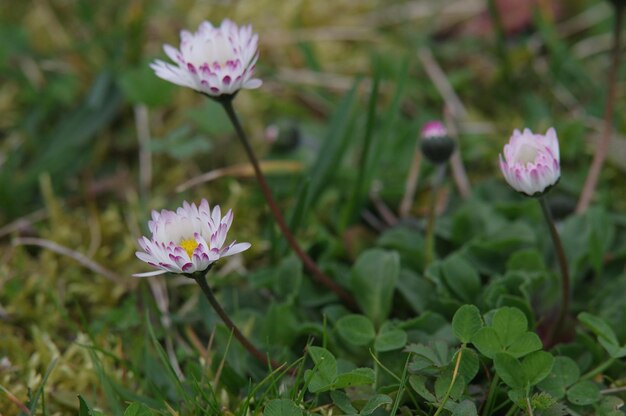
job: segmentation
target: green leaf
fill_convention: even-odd
[[[317,393],[331,389],[337,379],[337,363],[335,357],[327,350],[323,348],[315,346],[309,346],[308,352],[314,363],[314,368],[311,370],[306,370],[305,377],[308,383],[308,388],[311,393]]]
[[[340,410],[349,415],[353,415],[358,413],[357,409],[352,406],[350,398],[342,391],[338,390],[334,390],[329,393],[333,402]]]
[[[298,320],[294,305],[291,302],[281,303],[276,302],[271,304],[265,315],[262,327],[265,340],[268,346],[281,345],[290,346],[298,334]]]
[[[376,409],[384,405],[389,404],[393,402],[389,396],[382,394],[377,394],[369,399],[365,406],[361,410],[360,415],[365,416],[371,415]]]
[[[375,372],[370,368],[358,368],[346,373],[339,374],[336,381],[332,388],[339,389],[356,386],[370,385],[375,382]]]
[[[292,400],[286,399],[274,399],[268,403],[263,412],[263,416],[302,416],[302,411]]]
[[[601,395],[599,387],[595,383],[591,381],[585,380],[586,381],[581,381],[573,385],[567,392],[567,399],[572,403],[577,405],[582,406],[590,405],[597,402],[601,399]]]
[[[477,416],[478,414],[475,404],[470,400],[464,400],[454,406],[452,410],[452,416]]]
[[[621,410],[618,410],[624,406],[624,401],[618,397],[614,396],[604,396],[601,401],[597,406],[596,409],[598,415],[607,416],[623,416],[624,414]]]
[[[503,347],[495,330],[491,327],[483,327],[476,332],[472,338],[471,341],[481,354],[489,358],[493,359],[496,354],[503,351]]]
[[[452,322],[452,327],[456,336],[463,343],[469,343],[472,338],[478,330],[482,328],[483,323],[480,312],[476,306],[472,305],[462,305],[457,311],[453,317]]]
[[[581,312],[578,316],[579,321],[597,335],[598,337],[603,338],[611,344],[619,346],[619,343],[616,336],[614,332],[607,322],[603,319],[599,317],[586,312]]]
[[[505,383],[514,389],[525,389],[529,383],[522,365],[518,360],[508,353],[497,353],[494,357],[494,364],[497,373]]]
[[[133,403],[124,411],[124,416],[151,416],[154,414],[153,413],[150,408],[141,403]]]
[[[406,344],[407,340],[407,334],[404,330],[400,329],[396,329],[392,327],[387,325],[383,325],[376,338],[374,345],[375,350],[378,352],[383,352],[395,350],[403,348]]]
[[[414,312],[418,314],[424,313],[432,300],[435,296],[434,288],[434,284],[423,276],[416,273],[410,270],[402,268],[400,273],[397,285],[398,291],[402,295]],[[404,258],[401,263],[405,263]]]
[[[459,366],[459,374],[463,376],[466,382],[469,383],[477,374],[479,370],[479,360],[478,356],[474,350],[470,348],[464,348]],[[459,349],[454,356],[451,362],[456,363],[457,356],[460,352]]]
[[[517,270],[524,272],[540,272],[546,269],[542,254],[537,249],[525,249],[514,253],[507,261],[506,266],[507,271]]]
[[[301,287],[303,278],[302,267],[301,261],[294,255],[288,255],[280,263],[278,270],[274,269],[274,278],[272,282],[272,288],[274,293],[283,298],[288,299],[296,297]]]
[[[520,335],[527,331],[528,327],[527,319],[524,313],[517,308],[507,307],[502,307],[495,312],[492,322],[492,326],[498,335],[498,338],[504,347],[509,347],[515,342]]]
[[[351,272],[350,279],[350,285],[357,301],[364,313],[378,326],[388,317],[391,307],[394,292],[399,273],[399,258],[397,253],[378,249],[370,249],[361,254],[357,260]]]
[[[537,334],[533,332],[525,332],[518,337],[505,351],[517,358],[520,358],[534,351],[540,350],[543,346],[541,341]]]
[[[406,351],[413,353],[413,360],[411,364],[411,369],[418,371],[429,367],[442,368],[448,365],[450,361],[448,355],[448,348],[445,343],[437,342],[432,347],[421,344],[412,344],[406,347]]]
[[[95,416],[100,414],[100,412],[95,412],[87,403],[81,395],[78,395],[79,403],[79,416]]]
[[[575,361],[568,357],[560,356],[555,358],[551,373],[537,385],[542,390],[548,393],[553,397],[557,399],[562,399],[566,394],[566,389],[577,381],[580,376],[580,371],[578,366]]]
[[[543,351],[535,351],[524,358],[521,363],[524,371],[525,376],[531,386],[535,385],[547,377],[551,372],[554,361],[554,357],[550,353]]]
[[[441,262],[442,277],[444,278],[446,284],[457,298],[465,302],[471,302],[475,300],[481,288],[481,283],[479,275],[471,264],[460,255],[456,254],[447,258]]]
[[[438,399],[426,388],[426,377],[419,375],[411,375],[409,378],[409,384],[413,390],[426,400],[431,403],[435,403]]]
[[[445,395],[450,386],[452,382],[452,378],[454,366],[452,364],[444,373],[440,375],[436,378],[434,388],[436,397],[441,401]],[[462,395],[465,388],[466,384],[465,380],[463,376],[459,374],[456,378],[452,387],[450,391],[450,397],[456,400]]]
[[[336,329],[343,339],[352,344],[358,346],[365,346],[370,344],[376,336],[374,326],[368,318],[362,315],[353,314],[347,315],[339,319],[336,324]]]
[[[528,396],[528,392],[526,388],[515,388],[517,389],[512,389],[508,391],[507,395],[511,401],[519,407],[524,409],[527,407],[526,403],[526,399]]]

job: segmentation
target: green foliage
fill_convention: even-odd
[[[567,389],[575,383],[580,378],[580,371],[578,365],[571,358],[563,356],[555,357],[551,372],[547,377],[538,384],[538,387],[542,390],[548,393],[555,399],[561,399],[566,396]]]
[[[286,399],[274,399],[267,404],[263,413],[263,416],[302,416],[302,411],[293,401]]]
[[[542,348],[542,343],[538,336],[533,332],[527,331],[527,324],[526,316],[518,309],[510,307],[504,307],[497,310],[493,315],[491,325],[482,328],[475,332],[471,341],[482,354],[489,358],[494,358],[497,353],[505,352],[516,358],[522,357],[532,352]]]
[[[371,321],[366,317],[362,315],[346,315],[338,320],[336,324],[337,330],[345,341],[357,346],[365,346],[370,344],[376,336],[375,328]]]
[[[400,270],[399,268],[400,262],[397,253],[378,249],[371,249],[363,253],[357,260],[350,274],[350,285],[359,305],[367,316],[378,326],[387,318],[391,310],[392,302],[394,291]]]
[[[457,310],[452,320],[452,327],[457,338],[463,343],[468,343],[483,326],[482,318],[477,307],[473,305],[465,305]]]

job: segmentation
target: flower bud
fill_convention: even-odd
[[[432,163],[441,164],[446,162],[454,151],[455,145],[454,141],[449,136],[445,127],[441,121],[430,121],[425,123],[421,132],[421,150],[425,157],[429,159]]]
[[[508,143],[504,147],[503,155],[499,154],[500,168],[508,184],[517,191],[529,196],[539,196],[549,190],[549,188],[557,183],[560,177],[560,156],[558,139],[554,128],[549,128],[545,135],[533,134],[528,128],[522,132],[515,130]]]

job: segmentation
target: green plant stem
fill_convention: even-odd
[[[450,384],[437,410],[433,416],[438,416],[442,412],[451,392],[455,382],[458,375],[461,360],[463,352],[465,348],[465,344],[462,344],[459,350],[455,364]]]
[[[515,412],[518,407],[514,402],[513,404],[509,409],[505,415],[506,416],[512,416]]]
[[[258,183],[272,213],[282,233],[293,250],[300,259],[304,265],[311,273],[314,280],[325,286],[336,294],[349,307],[355,311],[359,310],[358,306],[354,297],[335,282],[331,278],[321,271],[317,265],[305,251],[300,246],[291,232],[280,210],[273,197],[270,189],[262,172],[257,158],[244,131],[234,110],[232,103],[233,96],[219,100],[226,112],[242,144],[253,167]]]
[[[206,281],[206,277],[201,274],[195,274],[190,277],[195,280],[200,287],[207,300],[225,324],[244,348],[255,358],[262,363],[269,366],[275,370],[279,369],[284,366],[277,362],[268,358],[264,353],[257,349],[237,327],[218,302]]]
[[[607,155],[613,128],[614,107],[617,90],[617,80],[619,71],[621,47],[621,35],[624,17],[624,8],[625,6],[623,1],[614,1],[613,4],[615,8],[615,21],[613,35],[613,42],[611,64],[607,79],[606,99],[602,131],[598,142],[595,148],[596,150],[576,208],[576,213],[582,213],[588,208],[594,193],[604,161]]]
[[[562,329],[564,321],[569,309],[570,289],[570,285],[569,268],[563,247],[545,196],[538,197],[544,217],[548,226],[558,260],[561,272],[561,282],[562,298],[557,319],[553,328],[550,332],[546,343],[548,348],[551,346],[556,336]]]
[[[436,168],[435,176],[433,177],[432,184],[431,196],[428,214],[426,233],[424,261],[424,269],[425,271],[432,262],[434,258],[434,233],[436,218],[436,209],[438,192],[445,176],[446,164],[439,164]]]
[[[616,360],[615,358],[611,357],[605,361],[581,376],[581,380],[585,380],[594,378],[596,376],[601,373],[612,365]]]
[[[527,407],[528,416],[533,416],[533,412],[532,407],[530,401],[530,399],[527,395],[526,399],[526,403]]]
[[[487,399],[486,399],[482,414],[484,416],[491,416],[491,410],[493,406],[493,402],[495,401],[495,397],[498,383],[499,383],[499,377],[497,373],[495,373],[492,379],[488,393]]]

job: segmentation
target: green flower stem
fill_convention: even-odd
[[[438,192],[445,176],[446,163],[437,165],[435,175],[432,181],[432,186],[430,203],[427,222],[424,261],[424,271],[431,264],[434,258],[434,231],[436,219],[436,208]]]
[[[465,348],[466,344],[464,342],[459,350],[455,364],[450,384],[437,410],[433,416],[438,416],[442,412],[451,392],[455,382],[458,375],[461,360],[463,352]]]
[[[559,314],[552,331],[548,334],[547,347],[551,346],[555,337],[562,329],[564,321],[569,309],[570,289],[570,284],[569,269],[562,243],[546,200],[545,196],[538,197],[544,217],[548,226],[558,260],[561,272],[562,300],[560,305]]]
[[[492,414],[491,409],[493,408],[493,404],[495,400],[496,396],[497,387],[499,382],[499,377],[497,373],[495,373],[491,381],[490,387],[488,393],[483,410],[482,415],[485,416],[489,416]]]
[[[581,380],[586,380],[591,379],[600,374],[605,370],[611,366],[616,360],[615,358],[611,357],[597,366],[581,376]]]
[[[189,276],[195,280],[200,287],[206,298],[218,315],[240,343],[253,357],[262,363],[269,366],[274,370],[279,369],[284,366],[277,362],[268,358],[267,355],[256,348],[237,327],[218,302],[206,281],[206,277],[201,273],[200,273]]]
[[[527,407],[528,416],[534,416],[531,403],[530,400],[530,399],[527,395],[526,399],[526,403]]]
[[[594,193],[604,161],[607,155],[610,141],[613,129],[614,108],[616,95],[618,89],[616,85],[619,71],[621,47],[621,35],[624,18],[624,11],[625,3],[622,1],[614,1],[613,4],[615,8],[615,21],[613,35],[613,44],[611,62],[611,66],[607,78],[607,83],[605,107],[602,130],[591,165],[576,208],[576,213],[582,213],[588,208]]]
[[[313,279],[325,286],[336,294],[349,307],[355,311],[359,310],[358,306],[353,296],[345,290],[319,269],[317,265],[306,252],[302,249],[289,229],[281,212],[273,197],[270,189],[260,168],[258,160],[242,127],[232,105],[232,96],[219,101],[223,106],[242,144],[253,167],[258,183],[272,213],[281,231],[287,240],[288,243],[307,269],[311,272]]]

